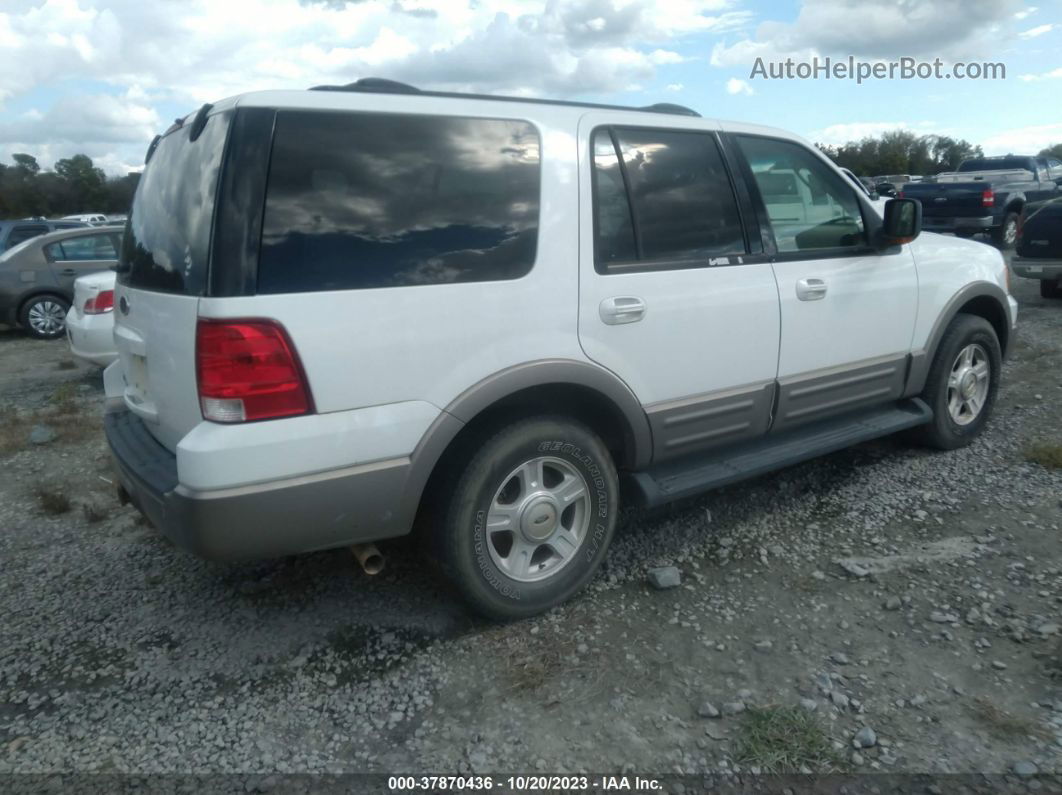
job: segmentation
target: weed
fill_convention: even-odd
[[[87,523],[92,524],[102,521],[107,518],[108,512],[106,508],[97,503],[85,503],[81,505],[84,518]]]
[[[1016,716],[1003,710],[984,697],[976,697],[970,708],[973,714],[983,723],[993,735],[1003,739],[1009,739],[1031,737],[1043,740],[1051,740],[1051,735],[1047,730],[1034,720]]]
[[[71,360],[61,360],[56,364],[56,369],[64,371],[73,370],[77,368],[77,364]]]
[[[36,494],[38,504],[44,513],[48,515],[55,516],[64,514],[70,511],[72,506],[70,499],[62,492],[46,487],[39,487]]]
[[[843,764],[826,733],[812,713],[799,707],[789,706],[752,707],[742,717],[736,738],[735,760],[744,767],[758,767],[762,772],[779,773],[795,773],[805,766],[813,770],[836,769]]]
[[[1023,453],[1028,461],[1038,464],[1047,469],[1062,469],[1062,444],[1042,441],[1028,445]]]

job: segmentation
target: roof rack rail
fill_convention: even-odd
[[[422,90],[408,84],[383,78],[367,77],[345,85],[321,85],[312,87],[308,90],[321,91],[337,91],[397,94],[413,94],[430,97],[458,98],[580,107],[599,109],[637,111],[686,116],[700,117],[699,113],[687,107],[671,103],[657,103],[642,107],[634,107],[596,103],[470,93],[432,91]]]

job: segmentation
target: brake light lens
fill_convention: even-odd
[[[994,206],[994,191],[990,188],[985,188],[982,194],[982,206],[986,207],[990,207]]]
[[[196,338],[196,361],[198,388],[203,418],[214,422],[231,423],[271,419],[313,413],[311,394],[299,357],[284,328],[274,321],[261,319],[217,320],[200,318],[197,325]]]
[[[896,193],[896,198],[900,199],[904,198],[904,192],[901,190]]]
[[[113,311],[114,307],[114,290],[105,290],[100,292],[96,295],[86,300],[83,306],[83,313],[87,315],[95,315],[102,314]]]

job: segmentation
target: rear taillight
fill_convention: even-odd
[[[101,314],[113,311],[114,305],[114,290],[105,290],[100,292],[96,295],[86,300],[83,307],[83,313],[89,315]]]
[[[904,198],[904,193],[902,190],[897,192],[895,198],[901,199]]]
[[[994,192],[992,188],[988,188],[983,191],[982,196],[982,207],[990,207],[994,206]]]
[[[197,325],[196,340],[196,363],[199,396],[203,417],[211,421],[229,423],[277,418],[311,413],[313,409],[310,391],[296,351],[283,327],[271,320],[216,320],[200,318]]]

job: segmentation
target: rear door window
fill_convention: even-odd
[[[101,234],[69,238],[46,246],[46,256],[53,261],[81,261],[112,260],[118,258],[113,236]]]
[[[25,241],[46,233],[50,230],[46,225],[20,225],[12,228],[6,243],[6,248],[11,248]]]
[[[631,128],[601,128],[594,132],[593,144],[594,160],[595,266],[600,273],[631,269],[708,265],[711,258],[746,253],[744,233],[736,196],[715,136],[710,133]]]
[[[275,293],[375,288],[513,279],[529,273],[536,255],[539,218],[540,148],[538,133],[529,122],[497,119],[349,112],[279,111],[277,117],[267,189],[257,284],[259,293]]]

